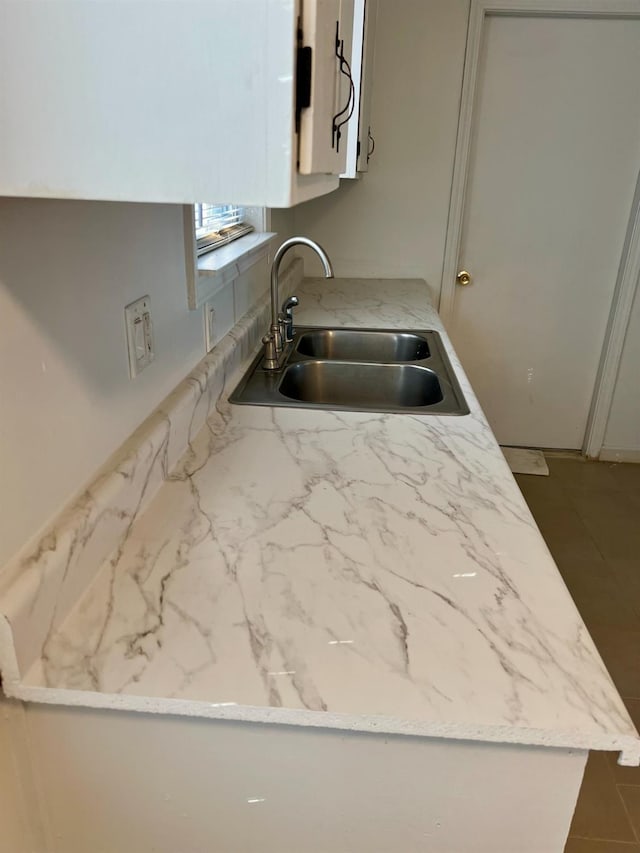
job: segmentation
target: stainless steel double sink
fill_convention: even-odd
[[[392,330],[298,327],[296,338],[289,344],[280,370],[266,370],[263,365],[264,357],[261,351],[229,398],[231,403],[240,404],[351,411],[449,415],[468,415],[469,410],[438,333],[432,330]]]

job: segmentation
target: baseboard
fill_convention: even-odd
[[[606,461],[624,463],[640,463],[640,449],[607,448],[603,448],[599,455],[599,461]]]

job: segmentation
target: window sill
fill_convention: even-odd
[[[197,308],[257,262],[268,255],[271,241],[277,236],[275,232],[253,232],[227,245],[199,257],[196,263],[193,300],[192,307]]]

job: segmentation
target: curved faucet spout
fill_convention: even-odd
[[[275,253],[271,269],[271,319],[270,336],[273,336],[277,353],[282,350],[282,343],[279,320],[279,271],[282,258],[289,249],[297,245],[303,245],[314,250],[322,262],[326,278],[334,278],[331,261],[322,247],[314,241],[305,237],[292,237],[283,242]]]

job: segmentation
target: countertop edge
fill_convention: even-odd
[[[311,710],[261,707],[228,703],[209,703],[201,701],[103,693],[91,691],[25,686],[15,682],[4,686],[8,698],[50,705],[101,710],[113,710],[248,723],[273,724],[366,733],[425,737],[516,746],[620,752],[618,763],[622,766],[640,766],[640,739],[622,735],[597,735],[589,736],[573,731],[556,731],[514,726],[496,726],[450,723],[431,723],[379,715],[364,716]]]

